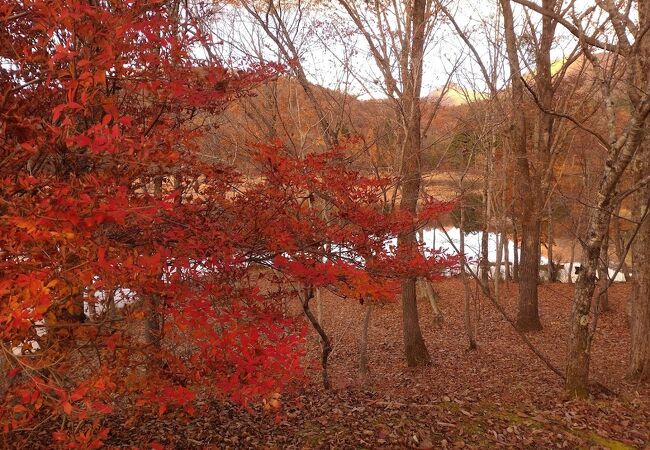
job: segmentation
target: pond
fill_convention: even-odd
[[[431,228],[423,230],[423,239],[426,248],[431,249],[437,248],[450,255],[455,255],[460,246],[460,229],[453,227],[446,229]],[[478,272],[478,262],[480,258],[483,232],[465,232],[465,253],[471,267]],[[490,263],[495,263],[497,258],[497,251],[498,237],[496,233],[488,232],[488,259]],[[570,261],[561,261],[558,271],[558,282],[569,282]],[[545,280],[548,276],[546,267],[549,263],[547,257],[540,255],[540,278]],[[515,253],[514,242],[508,239],[508,260],[510,264],[514,264]],[[622,272],[616,273],[616,268],[609,267],[609,277],[615,277],[614,282],[626,281]],[[577,259],[573,264],[571,276],[571,281],[576,282],[581,262]],[[500,271],[504,276],[505,268],[503,264]],[[495,269],[492,265],[490,274],[494,275]],[[502,261],[505,261],[505,254],[502,254]],[[520,261],[521,253],[520,249],[518,255]]]

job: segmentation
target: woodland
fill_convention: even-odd
[[[641,0],[1,0],[0,5],[0,449],[181,448],[612,448],[650,448],[650,43],[650,2]]]

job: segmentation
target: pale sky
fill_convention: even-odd
[[[360,35],[346,32],[355,28],[343,10],[336,9],[333,2],[316,6],[303,2],[301,21],[294,10],[283,12],[283,17],[299,53],[301,62],[310,81],[330,88],[348,92],[361,98],[384,98],[383,80],[376,66],[365,41]],[[426,50],[423,78],[423,96],[435,91],[444,85],[453,67],[459,65],[451,81],[470,90],[488,91],[473,57],[449,24],[441,23],[435,29]],[[226,7],[214,29],[216,39],[224,42],[218,46],[221,56],[227,63],[240,64],[261,58],[271,61],[285,61],[278,55],[277,46],[242,8]],[[489,68],[494,60],[496,34],[493,28],[496,21],[500,19],[495,1],[460,0],[452,3],[449,8],[462,28],[468,30],[474,44]],[[560,60],[572,50],[575,40],[562,26],[558,26],[557,33],[559,38],[552,55],[553,59]],[[499,87],[507,84],[508,71],[502,55],[496,58]],[[523,20],[522,8],[515,5],[514,10],[521,33]],[[522,47],[522,64],[524,69],[530,58]],[[593,4],[591,0],[579,0],[576,5],[583,7]],[[531,12],[532,21],[538,21],[539,15]]]

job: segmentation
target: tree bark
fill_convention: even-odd
[[[368,342],[369,327],[370,327],[372,311],[372,305],[370,302],[366,307],[363,321],[359,346],[359,375],[363,382],[367,379],[369,373]]]
[[[412,48],[410,53],[409,72],[404,84],[404,91],[402,101],[405,112],[404,116],[405,140],[403,147],[402,168],[402,189],[399,209],[416,214],[421,181],[421,134],[420,123],[421,119],[420,96],[422,80],[422,61],[425,41],[424,30],[425,23],[426,0],[414,0],[412,6]],[[423,339],[419,323],[416,292],[416,277],[410,277],[402,281],[402,301],[403,333],[407,363],[410,367],[431,364],[431,359]],[[417,251],[416,232],[412,230],[398,235],[398,250],[403,256],[410,257]]]
[[[577,239],[577,234],[579,231],[579,225],[578,223],[578,227],[576,230],[576,234],[572,240],[570,252],[570,259],[568,271],[568,278],[567,282],[573,284],[573,274],[575,259],[575,249],[578,238]]]
[[[599,260],[599,265],[598,274],[599,280],[598,284],[599,288],[599,295],[597,299],[598,314],[610,310],[608,294],[609,274],[609,258],[608,254],[609,246],[609,228],[604,238],[601,248],[601,252]]]
[[[553,250],[554,244],[554,236],[553,219],[551,197],[548,200],[548,211],[547,234],[547,245],[548,267],[548,280],[552,283],[556,281],[557,275],[557,269],[554,263],[554,254]]]
[[[162,321],[161,312],[161,297],[159,292],[151,292],[144,300],[146,309],[145,328],[145,339],[147,343],[155,348],[159,348],[161,346],[162,334],[162,329],[161,325]],[[162,199],[162,192],[163,176],[156,176],[153,181],[154,185],[154,197],[159,200]],[[164,273],[158,273],[156,276],[159,282],[162,278]]]
[[[500,295],[500,287],[502,279],[501,273],[502,253],[502,243],[503,235],[500,233],[498,227],[495,233],[496,243],[496,252],[494,266],[494,277],[493,275],[495,297],[498,299]]]
[[[323,309],[321,293],[321,288],[315,288],[316,311],[316,318],[320,326],[324,329],[323,316]],[[325,343],[319,335],[319,342],[321,346]]]
[[[504,217],[504,224],[502,234],[503,255],[504,265],[504,274],[505,281],[512,281],[511,270],[511,266],[509,258],[510,258],[509,249],[509,241],[506,229],[506,220]]]
[[[630,269],[626,261],[626,253],[624,246],[625,239],[620,224],[620,219],[616,218],[613,218],[612,227],[613,225],[613,236],[610,237],[614,240],[616,255],[626,282],[632,281],[630,274]],[[618,217],[621,212],[621,205],[620,202],[615,210]]]
[[[519,269],[519,298],[517,319],[516,324],[521,331],[536,331],[542,328],[539,316],[538,307],[538,292],[540,237],[539,239],[541,223],[534,211],[528,211],[522,221],[522,240],[521,259]]]
[[[471,290],[469,284],[468,276],[466,272],[465,244],[464,240],[465,230],[464,226],[465,224],[465,208],[461,199],[460,210],[460,254],[461,274],[464,290],[464,304],[465,326],[470,350],[475,350],[477,347],[475,335],[475,330],[472,322],[470,301],[471,297]]]
[[[429,301],[432,311],[434,324],[438,324],[443,323],[444,317],[438,303],[438,296],[428,279],[421,278],[417,281],[420,283],[420,293],[425,295]],[[425,243],[424,238],[424,229],[419,229],[419,241],[422,245]],[[436,244],[435,234],[436,230],[434,228],[433,233],[433,248],[436,249],[435,242]],[[416,289],[417,291],[417,284]]]
[[[439,306],[438,302],[439,296],[433,288],[429,280],[422,280],[422,285],[423,283],[425,293],[430,303],[432,309],[433,315],[433,319],[435,324],[441,324],[444,320],[444,316]]]
[[[650,201],[650,186],[647,185],[635,193],[634,203],[635,219],[642,222],[632,246],[633,266],[633,278],[634,288],[629,307],[630,313],[629,319],[631,340],[630,355],[630,363],[628,373],[630,378],[640,381],[650,381],[650,244],[650,219],[648,219],[648,205]],[[637,158],[635,166],[635,179],[640,179],[650,174],[650,141],[646,138],[644,149]]]
[[[630,323],[631,341],[629,375],[632,379],[640,381],[650,381],[650,219],[648,219],[648,209],[650,202],[650,185],[646,184],[635,193],[634,202],[637,221],[643,221],[639,229],[632,248],[634,275],[634,290],[630,305],[631,314]],[[645,140],[637,154],[634,169],[635,178],[637,182],[650,175],[650,137],[646,131]],[[650,66],[650,37],[646,34],[640,49],[639,62],[637,70],[637,81],[640,86],[648,85]],[[641,29],[646,29],[650,24],[650,2],[639,2],[639,25]],[[646,118],[645,126],[646,130],[650,124]]]
[[[644,221],[639,230],[633,245],[634,291],[631,299],[630,332],[631,338],[629,376],[633,379],[640,381],[650,381],[650,250],[650,220],[647,216],[648,200],[650,196],[650,187],[646,186],[636,194],[636,210],[639,214],[639,218],[644,217]],[[650,164],[648,160],[650,153],[646,148],[644,161],[639,162],[646,174],[650,173]]]
[[[522,236],[521,257],[519,271],[519,301],[517,319],[516,323],[520,331],[530,331],[542,329],[538,311],[538,294],[537,290],[539,274],[540,221],[538,207],[538,198],[539,188],[531,176],[527,148],[527,141],[526,120],[524,114],[524,88],[518,54],[518,46],[514,28],[514,18],[509,0],[500,0],[504,22],[506,47],[510,69],[512,76],[512,112],[513,116],[512,131],[513,152],[515,156],[517,177],[516,181],[520,207],[520,220],[522,227]]]
[[[486,157],[484,178],[483,197],[484,206],[483,211],[483,227],[481,237],[480,277],[484,286],[489,286],[489,243],[490,207],[491,198],[490,191],[490,164],[492,149],[491,147],[486,153]]]
[[[310,286],[305,288],[302,300],[302,305],[303,311],[311,324],[319,335],[321,340],[321,370],[323,386],[326,390],[332,389],[328,371],[328,360],[333,348],[332,343],[329,337],[321,326],[317,319],[311,311],[309,303],[314,297],[314,288]]]
[[[513,211],[512,223],[513,231],[513,279],[517,282],[519,279],[519,245],[517,227],[514,216],[514,209]]]
[[[607,210],[599,208],[592,210],[588,232],[588,237],[584,247],[584,255],[580,273],[576,282],[570,322],[570,331],[569,354],[567,362],[566,383],[566,388],[570,395],[578,397],[586,397],[588,393],[588,380],[590,357],[591,336],[589,331],[591,302],[595,288],[596,276],[600,254],[600,247],[605,234],[610,216]],[[609,202],[607,198],[601,194],[599,203],[607,208]]]

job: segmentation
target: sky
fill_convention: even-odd
[[[383,79],[364,39],[354,31],[355,27],[345,12],[337,7],[335,2],[318,2],[314,4],[303,0],[299,15],[296,9],[287,9],[282,12],[283,21],[290,34],[300,56],[300,60],[309,80],[314,83],[333,89],[345,91],[362,99],[385,98]],[[426,49],[423,74],[423,95],[439,92],[453,71],[451,82],[469,91],[488,92],[487,87],[474,59],[449,23],[440,19],[434,27]],[[245,10],[234,6],[226,6],[213,28],[216,41],[221,41],[218,47],[222,60],[232,64],[244,64],[252,59],[286,62],[275,43]],[[457,0],[450,3],[449,9],[462,28],[466,30],[489,70],[495,63],[499,88],[507,85],[509,76],[504,54],[494,55],[499,35],[494,29],[495,24],[501,24],[496,0],[490,1]],[[559,61],[569,54],[576,43],[574,38],[560,25],[557,30],[558,40],[552,52],[552,58]],[[513,5],[519,34],[523,32],[523,8]],[[530,56],[522,46],[521,55],[524,68],[534,70]],[[583,8],[594,2],[588,0],[577,0],[576,6]],[[267,23],[273,34],[279,25],[271,20]],[[397,23],[393,15],[388,21],[394,28]],[[539,21],[540,16],[532,12],[533,22]]]

